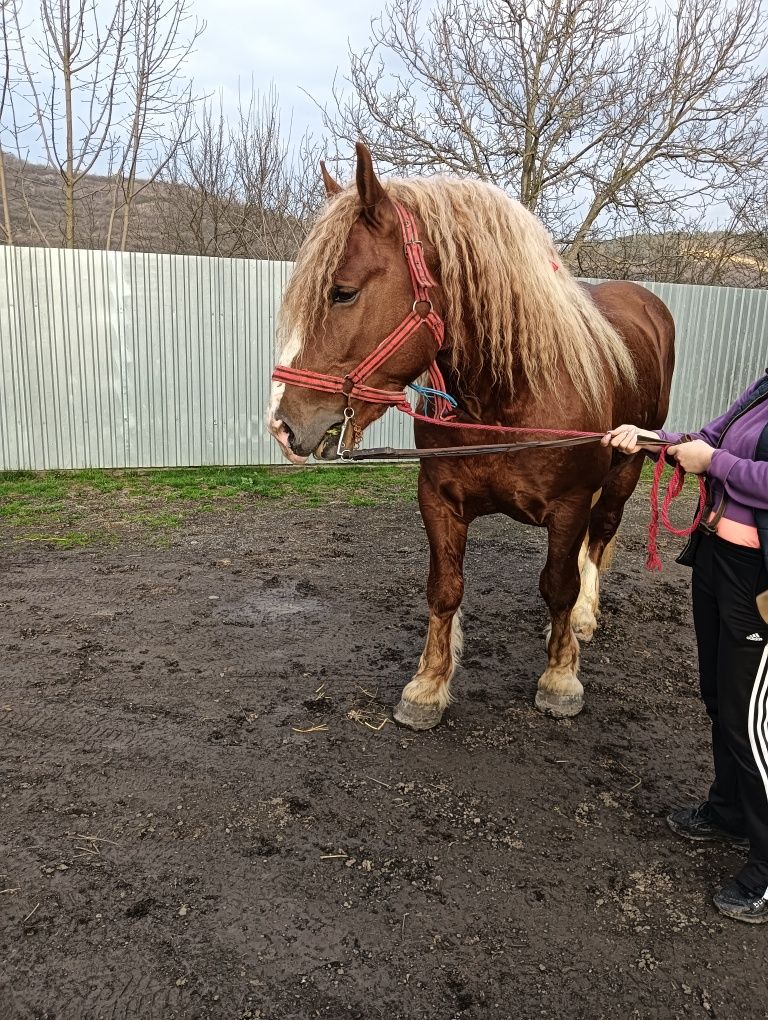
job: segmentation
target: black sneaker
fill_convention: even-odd
[[[719,823],[708,801],[697,806],[681,808],[670,813],[667,817],[667,822],[672,831],[680,836],[693,841],[720,841],[744,848],[749,848],[749,841],[747,837],[729,831]]]
[[[759,924],[768,922],[768,899],[765,895],[749,890],[738,880],[732,880],[713,896],[713,903],[719,912],[730,918],[753,924]]]

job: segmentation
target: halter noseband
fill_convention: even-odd
[[[398,202],[392,201],[400,222],[405,256],[413,286],[414,300],[411,312],[384,340],[351,371],[343,377],[277,365],[271,377],[275,381],[332,394],[337,393],[346,395],[348,408],[353,398],[366,403],[388,404],[408,413],[413,413],[404,391],[389,391],[365,385],[365,380],[371,376],[425,324],[430,331],[440,350],[444,340],[444,324],[442,318],[435,312],[429,296],[429,289],[436,286],[436,282],[427,268],[415,221],[410,211]],[[445,391],[445,383],[434,359],[428,369],[431,386],[438,391]],[[435,401],[435,415],[441,419],[450,409],[450,403],[438,395]],[[428,311],[423,315],[418,306],[427,306]]]

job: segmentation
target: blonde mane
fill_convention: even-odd
[[[496,383],[513,393],[513,374],[520,365],[534,396],[543,397],[555,387],[564,367],[587,405],[594,408],[604,399],[607,380],[623,377],[634,382],[636,371],[624,341],[600,313],[589,296],[560,261],[548,232],[536,217],[496,187],[481,182],[445,177],[382,180],[386,193],[417,213],[438,256],[447,336],[455,370],[461,375],[479,364],[489,368]],[[279,333],[284,342],[291,336],[305,338],[324,320],[333,278],[343,259],[347,237],[361,210],[356,189],[352,185],[333,198],[322,212],[301,249],[281,309]]]

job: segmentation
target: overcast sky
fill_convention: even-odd
[[[338,68],[342,75],[348,66],[347,40],[359,50],[367,41],[370,20],[381,12],[385,0],[333,0],[329,4],[303,0],[197,0],[195,7],[198,16],[207,22],[207,29],[199,41],[189,67],[198,89],[205,92],[223,91],[227,108],[235,103],[239,79],[247,90],[252,74],[257,88],[266,90],[273,81],[279,93],[286,126],[293,108],[294,138],[298,138],[309,125],[316,135],[321,133],[321,123],[317,110],[301,90],[305,90],[320,101],[328,99],[334,75]]]

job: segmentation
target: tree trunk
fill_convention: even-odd
[[[65,209],[65,247],[74,249],[75,225],[74,192],[75,186],[74,159],[74,135],[72,89],[72,77],[69,52],[65,51],[63,61],[63,69],[65,100],[66,150],[66,169],[63,175],[63,185]]]
[[[0,146],[0,200],[2,203],[3,229],[5,236],[5,242],[8,246],[14,244],[10,215],[6,177],[5,173],[4,152]]]

